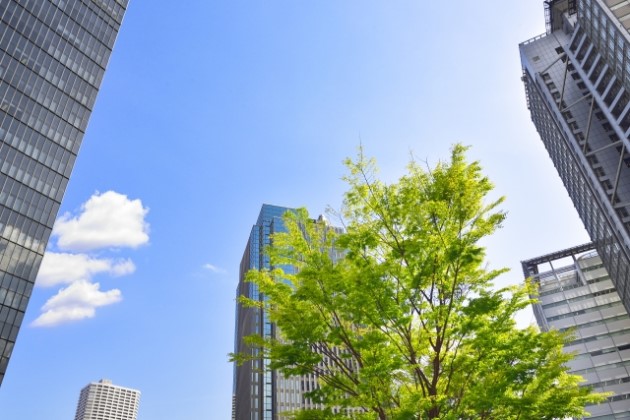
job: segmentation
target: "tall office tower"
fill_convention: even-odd
[[[0,384],[3,379],[51,230],[85,131],[96,97],[128,0],[0,0]]]
[[[604,403],[585,407],[592,415],[589,420],[630,419],[630,319],[602,262],[591,243],[521,262],[526,277],[530,277],[539,284],[538,303],[534,305],[534,312],[539,325],[544,331],[553,328],[561,331],[572,330],[573,339],[565,344],[564,351],[576,354],[568,366],[571,372],[582,376],[586,381],[584,385],[593,387],[595,391],[614,392]]]
[[[100,381],[91,383],[81,390],[80,397],[75,417],[75,420],[137,420],[140,396],[140,391],[115,385],[114,386],[110,380],[102,379]]]
[[[318,408],[309,399],[304,397],[304,392],[314,389],[317,385],[317,380],[314,376],[294,377],[287,378],[278,372],[268,369],[267,362],[253,361],[239,366],[235,365],[233,396],[233,418],[237,420],[275,420],[283,418],[282,412],[301,409]],[[258,301],[265,298],[259,294],[257,286],[245,281],[245,276],[250,269],[272,268],[269,259],[263,249],[270,244],[270,235],[285,230],[281,215],[294,209],[264,204],[256,222],[252,229],[240,264],[239,283],[237,289],[237,296],[244,296]],[[265,312],[258,309],[245,307],[237,302],[235,341],[235,353],[242,353],[256,351],[247,347],[243,340],[245,336],[256,334],[274,338],[277,330]],[[286,272],[291,267],[282,267]]]
[[[630,54],[630,5],[624,0],[550,0],[545,2],[547,33],[520,44],[520,49],[525,87],[532,119],[586,228],[615,284],[625,306],[630,311]]]

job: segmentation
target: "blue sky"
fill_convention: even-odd
[[[471,144],[470,158],[478,159],[496,185],[496,195],[506,195],[507,222],[487,243],[490,267],[512,267],[500,281],[501,285],[523,281],[519,261],[589,240],[529,118],[522,87],[518,43],[544,32],[543,1],[482,2],[360,1],[224,1],[190,0],[182,3],[132,0],[116,45],[61,210],[59,218],[0,393],[3,420],[65,420],[73,417],[81,387],[102,378],[142,391],[139,420],[228,419],[231,411],[232,369],[226,357],[233,348],[234,297],[240,259],[262,203],[307,207],[315,215],[340,204],[344,190],[342,159],[355,154],[359,144],[380,163],[382,179],[391,181],[402,175],[410,156],[433,163],[447,157],[451,143]],[[532,322],[531,315],[523,314],[523,322]]]

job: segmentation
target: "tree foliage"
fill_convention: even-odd
[[[506,216],[498,207],[504,199],[486,202],[493,187],[477,162],[466,162],[466,147],[455,145],[449,161],[427,169],[412,160],[405,175],[392,185],[377,180],[375,163],[363,157],[347,161],[349,187],[341,214],[345,229],[342,234],[324,223],[313,222],[304,209],[285,214],[286,233],[276,233],[268,250],[274,269],[249,272],[248,280],[256,283],[265,298],[262,302],[243,302],[263,307],[278,327],[278,338],[251,337],[249,343],[260,348],[259,357],[268,357],[271,367],[287,375],[317,374],[321,385],[309,397],[330,407],[363,409],[364,413],[349,417],[376,419],[549,419],[585,415],[584,406],[604,398],[579,385],[580,377],[568,373],[565,363],[572,357],[561,352],[566,336],[556,331],[542,333],[533,328],[518,329],[513,319],[515,313],[529,304],[532,285],[494,289],[493,280],[507,270],[488,270],[481,240],[499,229]],[[296,419],[336,419],[331,410],[297,413]],[[233,357],[241,363],[252,356],[241,354]]]

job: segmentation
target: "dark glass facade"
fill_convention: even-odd
[[[234,385],[234,418],[238,420],[248,420],[277,419],[274,403],[275,376],[273,371],[264,368],[261,361],[253,361],[240,366],[235,366]],[[270,268],[269,258],[264,252],[264,248],[270,244],[270,235],[284,229],[282,215],[291,209],[282,207],[264,204],[261,209],[256,223],[252,228],[240,265],[237,296],[244,296],[256,300],[262,299],[256,285],[244,281],[248,270]],[[255,349],[249,349],[243,341],[243,337],[254,334],[263,335],[269,337],[274,333],[272,324],[264,311],[254,308],[247,308],[237,303],[236,322],[235,349],[236,353],[256,351]]]
[[[284,419],[284,413],[302,409],[320,407],[304,396],[304,392],[312,390],[317,386],[317,379],[312,375],[297,377],[286,377],[279,373],[268,368],[268,361],[253,361],[239,366],[235,365],[233,394],[233,420],[275,420]],[[264,300],[256,285],[245,281],[246,273],[252,269],[271,269],[270,261],[264,250],[271,242],[271,235],[285,230],[282,215],[295,209],[264,204],[262,207],[256,223],[252,229],[240,265],[237,296],[244,296],[256,300]],[[243,307],[237,301],[235,337],[235,353],[256,352],[256,349],[248,348],[243,341],[243,337],[254,334],[269,337],[276,337],[276,326],[269,320],[267,312],[254,308]],[[288,272],[292,267],[283,266],[283,271]]]
[[[551,0],[545,2],[547,22],[547,33],[522,43],[520,49],[528,105],[534,123],[549,154],[626,308],[630,311],[630,35],[628,31],[630,8],[623,1],[601,0]]]
[[[85,131],[107,63],[129,0],[0,0],[0,384],[3,379],[28,302],[42,257]]]

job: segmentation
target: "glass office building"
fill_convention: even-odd
[[[309,399],[304,397],[304,392],[312,390],[318,385],[315,376],[285,377],[278,372],[269,369],[266,361],[252,361],[239,366],[235,364],[233,394],[233,411],[232,418],[238,420],[276,420],[284,418],[282,413],[305,408],[318,408]],[[258,219],[251,231],[240,266],[237,296],[244,296],[258,301],[265,298],[259,294],[257,286],[244,280],[247,272],[252,269],[271,269],[269,258],[263,249],[271,243],[271,235],[285,230],[282,218],[283,214],[294,209],[264,204],[261,209]],[[235,340],[235,353],[256,352],[243,342],[243,337],[255,334],[267,337],[276,337],[276,327],[268,318],[266,312],[255,308],[244,307],[237,301]],[[291,267],[282,267],[286,271]]]
[[[601,259],[591,243],[522,262],[524,275],[538,283],[538,303],[533,306],[538,325],[544,330],[554,329],[572,332],[572,338],[564,345],[564,350],[576,356],[567,364],[571,372],[582,376],[585,380],[584,386],[589,386],[598,392],[613,392],[611,396],[600,404],[585,407],[595,420],[630,419],[630,318]]]
[[[3,379],[24,315],[42,257],[85,131],[108,60],[129,0],[0,0],[0,384]]]
[[[549,0],[544,2],[547,30],[544,34],[519,44],[528,105],[532,119],[551,158],[601,258],[609,273],[626,308],[630,310],[630,50],[630,7],[625,0]]]

